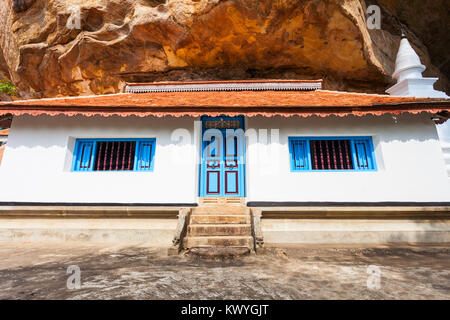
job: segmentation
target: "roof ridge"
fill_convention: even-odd
[[[322,89],[323,80],[232,80],[234,81],[229,80],[225,81],[200,81],[178,82],[135,83],[130,83],[126,85],[125,92],[130,93],[166,92],[180,92],[203,91],[276,91],[312,91]]]
[[[200,84],[220,84],[243,83],[269,83],[273,82],[286,83],[323,83],[323,79],[308,80],[304,79],[249,79],[245,80],[201,80],[195,81],[197,80],[191,81],[171,81],[149,82],[127,82],[126,84],[131,86],[146,85],[164,85],[168,84],[175,85]]]

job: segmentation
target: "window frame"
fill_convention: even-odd
[[[376,155],[372,136],[301,136],[288,136],[289,151],[290,171],[293,172],[362,172],[374,172],[378,171],[377,163],[376,159]],[[334,169],[316,170],[312,169],[311,153],[310,146],[310,140],[350,140],[350,144],[352,157],[352,161],[355,169],[344,169],[340,170]],[[362,169],[357,167],[357,155],[354,144],[358,140],[367,140],[370,149],[369,152],[368,160],[372,162],[372,168],[368,169]],[[306,159],[307,169],[297,169],[295,166],[295,161],[293,151],[293,141],[306,141]]]
[[[154,168],[156,143],[156,138],[76,138],[75,143],[74,152],[72,156],[72,161],[71,172],[100,172],[104,173],[113,172],[153,172]],[[134,155],[134,162],[132,170],[94,170],[94,162],[97,150],[97,142],[111,142],[113,141],[124,142],[135,142],[136,144]],[[89,168],[85,170],[80,170],[77,166],[78,162],[82,160],[79,159],[79,149],[83,143],[93,143],[93,151],[91,155],[91,163]],[[150,159],[150,164],[149,168],[138,168],[139,159],[138,159],[140,150],[143,143],[151,143],[152,145]]]

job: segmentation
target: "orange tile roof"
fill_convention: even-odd
[[[8,136],[9,134],[9,129],[4,129],[6,130],[0,130],[0,136]]]
[[[116,115],[127,116],[131,115],[144,116],[152,115],[159,116],[197,116],[203,114],[213,115],[222,114],[245,114],[250,116],[259,115],[269,116],[274,115],[288,116],[295,115],[305,116],[318,115],[340,115],[355,114],[355,115],[409,112],[411,113],[428,112],[433,113],[450,110],[450,99],[441,99],[406,97],[316,90],[317,91],[251,91],[229,92],[169,92],[147,93],[126,93],[97,96],[88,96],[16,101],[0,103],[0,114],[10,113],[14,115],[29,114],[33,115],[46,114],[54,115],[61,114],[73,115],[82,114],[89,116],[94,115]]]
[[[178,107],[182,106],[191,107],[231,107],[235,106],[248,107],[280,107],[284,106],[299,107],[319,107],[369,106],[393,104],[443,101],[443,99],[429,98],[401,97],[382,95],[340,92],[321,90],[314,91],[258,91],[224,92],[165,92],[136,94],[132,93],[125,93],[106,95],[43,99],[33,100],[25,100],[0,103],[1,107],[8,105],[13,106],[58,106],[69,107],[73,106],[100,107]]]

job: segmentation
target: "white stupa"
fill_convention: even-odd
[[[419,97],[442,98],[449,98],[445,93],[434,89],[434,85],[438,78],[423,78],[422,73],[427,69],[421,62],[419,57],[410,44],[407,38],[403,34],[396,60],[395,69],[393,76],[397,81],[397,83],[386,91],[388,94],[396,96],[412,96]]]

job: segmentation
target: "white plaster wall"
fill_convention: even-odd
[[[428,115],[403,115],[395,117],[386,115],[381,117],[367,116],[363,117],[291,118],[266,118],[260,117],[248,119],[248,128],[261,129],[268,129],[269,141],[271,129],[279,129],[279,142],[269,143],[258,141],[249,142],[248,151],[247,181],[248,201],[333,201],[338,202],[347,201],[364,202],[397,201],[430,202],[450,201],[450,184],[446,174],[443,154],[435,126]],[[290,172],[288,136],[373,136],[378,168],[376,172]]]
[[[448,177],[450,180],[450,121],[445,122],[447,123],[441,124],[436,126],[441,143],[442,149],[443,151],[446,164],[446,168]]]
[[[193,118],[183,118],[93,117],[40,116],[38,117],[23,116],[14,118],[4,158],[0,168],[0,201],[33,202],[79,202],[104,203],[196,203],[197,171],[196,162],[198,155],[193,140],[180,143],[171,141],[171,133],[178,128],[182,128],[193,137],[194,127]],[[116,138],[156,138],[155,166],[153,172],[70,172],[75,138]]]

